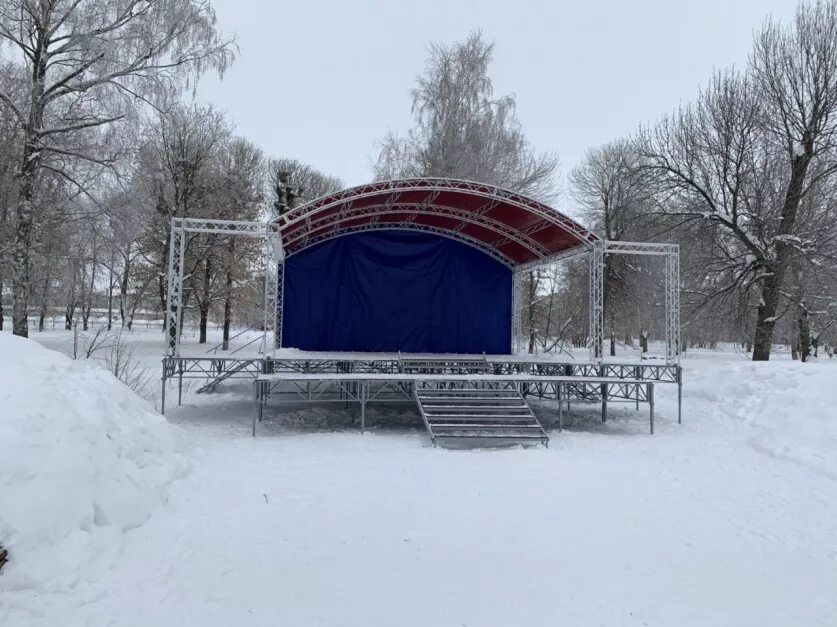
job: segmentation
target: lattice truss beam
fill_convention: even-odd
[[[578,223],[534,200],[508,190],[473,181],[434,179],[406,179],[378,182],[362,186],[362,190],[351,188],[310,202],[283,215],[277,220],[284,237],[284,247],[289,256],[316,243],[358,231],[400,228],[430,231],[476,247],[512,268],[515,262],[497,249],[511,242],[524,248],[540,263],[558,259],[534,235],[549,226],[557,226],[579,241],[582,249],[596,236]],[[491,218],[488,214],[501,203],[517,207],[537,217],[536,222],[522,229],[516,229],[499,220]],[[482,205],[475,210],[467,210],[439,202],[439,195],[447,192],[460,192],[481,199]],[[449,228],[436,227],[415,221],[419,216],[426,217],[450,218],[457,221],[457,226]],[[462,232],[470,224],[492,233],[496,239],[486,242]],[[428,193],[421,203],[407,200],[413,192]],[[384,202],[367,202],[383,197]]]
[[[276,223],[188,218],[172,218],[169,250],[167,305],[166,310],[166,329],[168,337],[167,356],[179,358],[182,321],[184,266],[190,234],[215,234],[227,236],[259,238],[263,240],[265,251],[265,273],[264,284],[262,353],[272,356],[275,348],[281,344],[281,312],[284,271],[284,256],[279,227]]]
[[[611,241],[600,240],[592,243],[592,249],[590,255],[590,316],[591,358],[598,360],[603,359],[604,329],[604,267],[606,254],[617,254],[659,257],[664,257],[664,300],[666,360],[667,365],[679,363],[681,349],[680,344],[680,279],[679,246],[675,244]]]
[[[604,266],[606,254],[617,254],[659,257],[664,258],[664,292],[666,364],[678,364],[680,355],[680,279],[679,246],[675,244],[596,240],[583,249],[570,251],[566,254],[560,255],[556,259],[583,254],[589,255],[589,321],[591,358],[599,362],[603,359],[604,309]],[[512,331],[513,353],[522,350],[521,342],[524,331],[521,320],[523,279],[524,272],[555,263],[556,258],[550,258],[539,262],[517,267],[513,276],[512,289]]]

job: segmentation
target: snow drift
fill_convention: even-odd
[[[687,361],[686,381],[684,385],[684,404],[687,414],[702,416],[721,416],[736,423],[743,422],[751,427],[749,444],[762,453],[799,464],[830,478],[837,478],[833,455],[837,447],[837,404],[833,402],[836,366],[830,363],[780,361],[762,362],[738,361],[718,364],[708,368],[693,368]]]
[[[145,402],[105,370],[40,347],[36,342],[0,333],[0,541],[9,551],[10,560],[0,576],[0,588],[34,593],[67,590],[97,567],[109,568],[120,553],[123,532],[142,524],[165,497],[167,485],[185,473],[187,464],[179,449],[172,427]]]

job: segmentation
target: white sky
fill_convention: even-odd
[[[456,41],[478,27],[495,45],[495,58],[491,72],[497,94],[515,93],[523,129],[536,149],[558,151],[565,175],[580,161],[586,149],[622,136],[695,96],[698,86],[706,83],[714,67],[745,64],[754,32],[769,14],[786,21],[793,15],[795,0],[521,0],[505,2],[497,0],[363,0],[322,2],[313,0],[213,0],[222,30],[238,35],[241,55],[222,80],[206,76],[198,89],[198,100],[211,102],[228,113],[240,133],[256,142],[268,155],[293,157],[339,177],[349,185],[368,182],[377,141],[389,128],[403,133],[411,124],[409,91],[426,58],[428,41]]]

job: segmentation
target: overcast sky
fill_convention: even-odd
[[[787,22],[796,7],[793,0],[542,0],[492,1],[424,0],[366,0],[319,2],[312,0],[213,0],[222,30],[237,34],[241,53],[224,78],[206,77],[199,86],[198,97],[227,112],[241,134],[256,142],[268,155],[293,157],[343,179],[349,186],[369,181],[377,141],[389,128],[403,133],[411,124],[409,92],[426,59],[428,42],[452,42],[477,29],[496,44],[491,72],[497,94],[515,93],[523,129],[536,149],[558,151],[565,175],[580,161],[586,149],[625,135],[693,97],[715,67],[745,64],[754,32],[770,14]]]

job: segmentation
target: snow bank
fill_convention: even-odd
[[[684,390],[684,409],[689,415],[697,412],[722,416],[752,427],[749,443],[758,450],[769,455],[800,464],[828,477],[837,478],[834,454],[837,449],[837,404],[835,400],[836,364],[828,362],[812,362],[804,364],[792,361],[750,362],[722,362],[713,367],[690,368],[686,366]]]
[[[0,588],[32,593],[67,590],[89,574],[91,568],[111,566],[121,550],[123,532],[142,524],[165,496],[167,486],[188,468],[171,426],[134,393],[103,369],[45,349],[33,341],[0,333],[0,540],[9,551],[10,560],[0,576]]]

